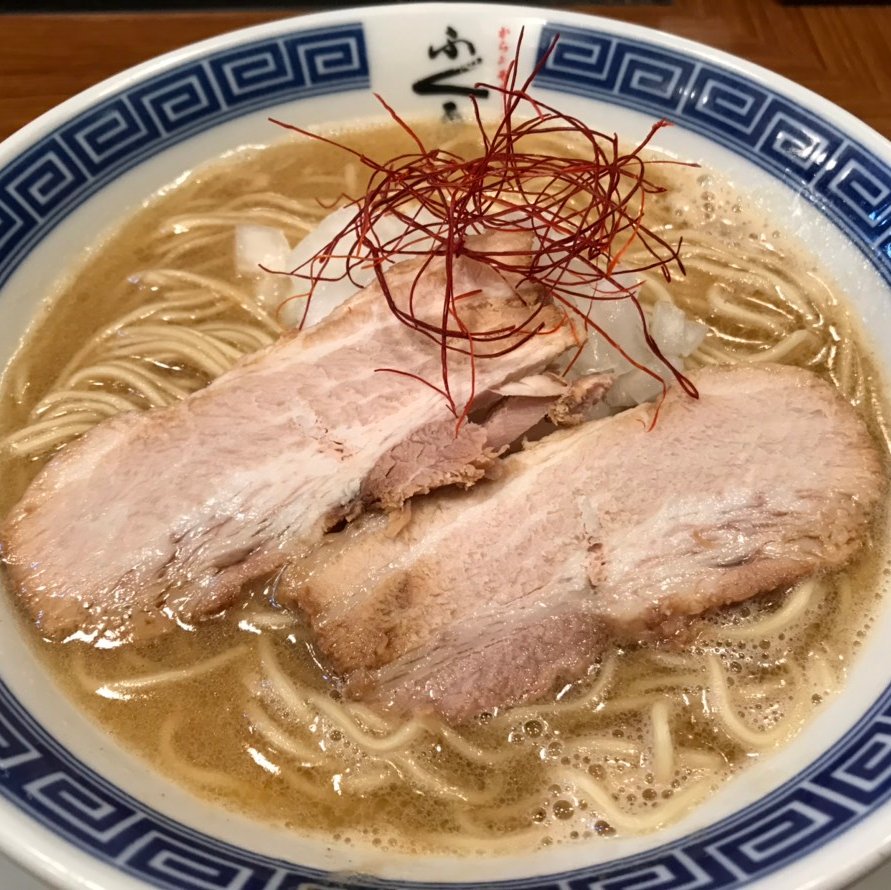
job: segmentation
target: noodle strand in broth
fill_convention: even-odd
[[[527,848],[582,838],[647,832],[677,819],[713,792],[745,763],[786,742],[844,679],[845,665],[869,623],[882,566],[866,557],[839,576],[814,578],[783,591],[705,616],[675,640],[607,651],[588,677],[546,702],[493,713],[459,729],[432,718],[402,720],[341,699],[318,664],[300,619],[269,604],[274,585],[254,587],[246,601],[215,621],[118,652],[37,643],[58,678],[86,710],[181,785],[253,816],[389,848],[470,852]],[[253,224],[279,229],[293,247],[346,196],[362,193],[364,172],[317,144],[289,144],[244,151],[164,192],[100,249],[55,303],[4,377],[2,438],[7,508],[47,457],[115,414],[168,405],[199,389],[283,332],[262,280],[235,274],[234,227]],[[666,300],[709,327],[705,339],[686,361],[686,368],[726,362],[785,362],[810,367],[830,380],[887,441],[875,372],[836,288],[779,232],[766,239],[763,224],[730,186],[699,170],[672,167],[659,174],[672,187],[647,217],[655,233],[682,243],[686,276],[667,283],[658,273],[641,273],[640,299],[647,311]],[[384,159],[405,150],[407,135],[390,125],[341,137]],[[424,139],[456,151],[473,151],[469,130],[418,125]],[[140,244],[132,263],[120,260],[125,244]],[[628,251],[628,266],[644,265],[647,257]],[[72,325],[79,304],[77,337],[60,337]]]

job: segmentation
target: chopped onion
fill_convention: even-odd
[[[666,300],[661,300],[654,305],[649,321],[651,334],[663,352],[685,357],[691,355],[701,344],[706,335],[708,328],[702,322],[690,321],[682,310]]]
[[[604,400],[613,408],[626,408],[655,398],[663,391],[660,382],[636,366],[617,349],[610,345],[602,335],[593,330],[575,367],[579,373],[611,371],[618,377]],[[638,311],[631,300],[618,300],[598,303],[592,308],[591,319],[611,335],[630,359],[664,377],[668,370],[649,347],[643,335]],[[683,359],[696,351],[707,333],[706,325],[688,319],[683,311],[668,301],[659,301],[647,313],[649,331],[662,353],[673,366],[681,370],[685,367]]]
[[[275,310],[287,292],[287,278],[271,273],[281,269],[291,248],[283,232],[273,227],[249,224],[237,226],[235,232],[235,266],[237,274],[254,279],[254,296],[260,306],[270,312]]]
[[[656,398],[662,391],[662,384],[659,379],[653,377],[641,370],[635,368],[619,377],[606,395],[605,400],[612,408],[624,408],[631,407]],[[683,361],[681,357],[665,354],[668,360],[675,368],[683,368]],[[664,378],[667,372],[664,367],[660,373]]]
[[[603,300],[594,304],[589,315],[590,320],[600,328],[608,332],[610,336],[630,358],[642,364],[654,358],[643,336],[638,312],[631,299]],[[634,369],[635,365],[595,330],[591,330],[588,340],[576,364],[579,373],[597,373],[609,371],[619,375]]]
[[[284,306],[280,317],[286,326],[295,326],[303,322],[304,327],[312,326],[320,321],[355,293],[373,282],[376,273],[372,267],[353,261],[351,272],[347,274],[348,261],[346,254],[354,250],[351,233],[347,233],[337,246],[337,254],[327,260],[312,259],[349,225],[356,212],[355,207],[347,206],[334,211],[323,219],[286,257],[283,266],[289,272],[299,270],[305,275],[319,276],[307,311],[303,299],[292,300]],[[399,237],[412,228],[394,217],[387,215],[379,218],[373,227],[373,235],[381,245]],[[295,278],[290,283],[290,292],[303,293],[310,287],[307,278]],[[424,238],[412,243],[412,253],[432,250],[432,240]],[[422,214],[417,217],[420,222],[433,220],[432,214]],[[368,257],[367,247],[360,247],[356,253],[360,257]],[[396,253],[392,258],[397,261],[409,255]],[[402,208],[403,212],[410,213],[411,208]]]
[[[284,265],[290,249],[288,242],[282,231],[272,227],[260,225],[238,225],[235,231],[235,260],[236,272],[240,275],[256,278],[261,278],[267,275],[260,266],[279,271]]]
[[[317,282],[308,310],[303,299],[294,299],[284,305],[280,318],[288,328],[303,323],[305,328],[316,324],[356,292],[372,281],[374,274],[372,269],[354,268],[352,280],[346,275],[346,257],[331,257],[326,264],[321,258],[313,261],[312,265],[307,265],[321,251],[348,225],[355,213],[355,208],[345,207],[334,211],[320,221],[314,230],[305,236],[287,256],[283,263],[283,270],[291,272],[301,268],[302,272],[321,276],[325,279]],[[309,281],[303,278],[294,278],[289,283],[290,293],[305,293],[309,287]],[[350,245],[345,242],[342,247],[344,253],[349,249]]]

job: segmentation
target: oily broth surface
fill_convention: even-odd
[[[261,585],[242,606],[195,629],[113,651],[44,642],[23,616],[29,635],[63,689],[123,743],[193,791],[252,816],[352,843],[367,842],[387,849],[488,851],[654,829],[714,790],[739,768],[794,733],[822,700],[837,688],[875,613],[883,570],[884,517],[860,560],[838,577],[820,579],[801,609],[769,636],[743,630],[784,616],[789,598],[781,591],[699,620],[675,639],[608,653],[587,680],[561,692],[556,701],[489,716],[460,730],[464,750],[432,722],[406,748],[410,755],[379,788],[353,783],[353,771],[364,756],[347,733],[323,714],[300,726],[268,677],[270,654],[296,689],[328,695],[330,689],[297,618],[282,628],[257,627],[256,615],[269,615]],[[82,340],[146,296],[129,281],[135,270],[157,263],[154,234],[164,219],[187,212],[200,212],[247,192],[272,190],[299,196],[307,172],[330,178],[302,195],[333,202],[344,188],[343,157],[313,144],[290,142],[265,149],[246,149],[226,161],[196,171],[152,201],[98,248],[53,300],[5,375],[0,401],[0,434],[17,429]],[[700,229],[734,249],[754,245],[780,256],[790,278],[811,276],[818,267],[717,177],[701,170],[672,167],[658,172],[674,189],[664,200],[651,203],[649,220],[678,231]],[[721,332],[707,341],[716,352],[742,350],[765,335],[702,298],[722,276],[705,261],[669,287],[674,301]],[[805,319],[815,334],[784,357],[836,380],[830,334],[855,330],[835,292],[828,290],[817,313]],[[857,351],[857,384],[846,394],[860,408],[876,435],[885,436],[876,376],[865,353]],[[323,754],[328,768],[300,765],[302,757],[273,744],[251,722],[258,701],[279,727],[300,737],[303,750]],[[0,510],[5,513],[20,496],[42,462],[2,456]],[[410,149],[407,136],[390,126],[341,137],[382,160]],[[116,682],[210,663],[215,658],[223,662],[189,679],[141,688],[120,687]],[[746,305],[770,318],[790,313],[755,282],[746,290]],[[233,254],[215,250],[200,258],[200,271],[232,278]],[[669,774],[659,768],[659,727],[668,726],[673,754]],[[420,128],[432,145],[450,141],[458,131],[433,125]],[[413,763],[437,784],[425,786],[408,768]],[[589,777],[600,792],[568,780],[573,776]],[[722,694],[730,722],[714,716]],[[715,689],[714,664],[719,664],[724,692]],[[741,736],[735,719],[753,734]],[[354,169],[350,186],[362,188]],[[657,299],[660,283],[648,284]]]
[[[211,210],[234,196],[277,189],[276,182],[298,183],[313,175],[314,187],[306,197],[334,204],[343,190],[343,159],[313,143],[293,151],[245,147],[236,156],[198,169],[163,190],[122,225],[105,234],[89,252],[84,263],[65,280],[45,305],[27,334],[25,342],[4,372],[0,400],[0,437],[23,426],[33,406],[89,336],[119,316],[135,308],[150,296],[131,280],[134,272],[157,265],[160,243],[156,233],[167,218]],[[6,514],[37,471],[40,462],[17,460],[0,450],[0,474],[10,482],[0,489],[0,514]],[[207,251],[197,263],[172,264],[188,270],[233,278],[234,249],[227,252]],[[388,127],[380,129],[379,158],[403,152],[409,148],[406,135]],[[342,134],[345,142],[363,144],[367,134]],[[13,397],[19,388],[25,393],[21,401]],[[282,190],[300,194],[300,188]]]

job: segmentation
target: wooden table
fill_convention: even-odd
[[[589,4],[565,4],[566,8],[633,22],[698,40],[770,68],[826,96],[891,138],[891,5],[835,5],[787,6],[771,0],[676,0],[666,5],[601,6]],[[62,100],[116,72],[176,47],[241,27],[283,17],[285,10],[265,11],[179,13],[0,15],[0,140]]]

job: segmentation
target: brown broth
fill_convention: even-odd
[[[460,730],[461,740],[499,762],[488,766],[462,752],[433,721],[414,742],[375,761],[313,705],[311,721],[296,719],[270,691],[275,686],[262,664],[262,646],[269,646],[300,696],[315,691],[345,713],[322,672],[297,617],[281,629],[256,629],[256,615],[274,618],[260,584],[241,605],[191,631],[179,631],[153,641],[109,651],[45,642],[22,615],[23,628],[62,689],[125,746],[198,794],[250,816],[340,840],[402,850],[524,848],[611,834],[653,829],[646,819],[663,811],[668,822],[684,810],[673,805],[694,785],[708,794],[760,753],[734,739],[704,705],[711,693],[704,665],[710,653],[718,657],[738,716],[756,733],[789,722],[791,735],[840,685],[878,606],[884,560],[885,518],[861,558],[840,576],[819,580],[824,593],[779,635],[730,640],[740,627],[770,618],[785,606],[783,590],[703,618],[682,638],[605,654],[614,678],[599,699],[601,708],[573,711],[572,705],[603,680],[604,665],[555,701],[486,717]],[[0,435],[18,428],[85,338],[145,298],[129,281],[134,272],[157,263],[158,231],[167,219],[219,207],[244,194],[272,191],[298,198],[334,200],[343,188],[343,157],[314,143],[291,141],[264,149],[248,149],[196,171],[155,198],[104,240],[48,303],[5,374],[0,400]],[[763,244],[766,223],[731,186],[700,170],[673,169],[663,174],[671,189],[653,218],[680,229],[701,229],[728,245]],[[670,287],[677,304],[723,331],[723,343],[756,341],[763,333],[715,313],[703,296],[722,275],[694,266]],[[410,775],[375,789],[349,790],[355,774],[360,782],[374,772],[374,763],[405,752],[440,785],[438,793]],[[653,706],[673,700],[670,722],[676,766],[667,778],[654,775]],[[341,134],[343,140],[383,160],[408,148],[407,137],[392,126]],[[42,462],[0,457],[0,514],[15,504]],[[115,681],[202,664],[235,652],[225,665],[183,681],[121,693]],[[877,435],[884,432],[876,377],[863,344],[858,344],[862,392],[854,399]],[[264,740],[250,714],[257,706],[324,766],[300,768],[300,757]],[[837,329],[861,337],[847,315],[843,296],[833,289],[812,324],[815,339]],[[791,279],[809,276],[818,265],[789,239],[774,231],[768,239]],[[629,823],[622,827],[606,808],[568,788],[559,771],[577,770],[594,780]],[[200,259],[203,272],[233,279],[232,252],[213,250]],[[767,314],[789,312],[755,284],[745,294],[746,305]],[[458,131],[430,124],[419,128],[432,144],[454,139]],[[832,378],[832,354],[805,357],[816,372]],[[11,380],[29,381],[22,403],[15,402]],[[315,176],[332,177],[329,183],[305,185]]]

